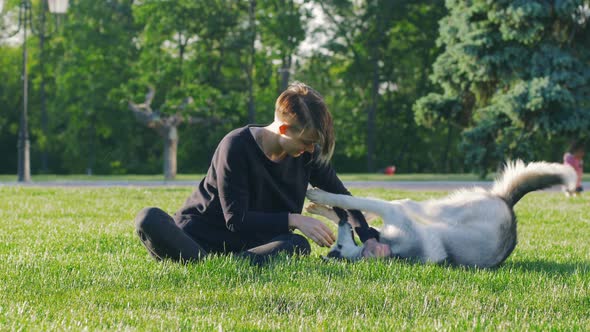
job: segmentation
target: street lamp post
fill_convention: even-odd
[[[16,35],[22,28],[23,32],[23,67],[22,71],[23,89],[23,106],[20,118],[18,141],[18,182],[30,182],[31,178],[30,171],[30,144],[28,126],[28,83],[27,60],[28,56],[26,43],[29,32],[33,35],[36,31],[32,21],[32,5],[31,0],[21,0],[19,4],[19,13],[17,30],[11,35]],[[50,12],[56,14],[62,14],[66,13],[68,6],[68,0],[47,0]],[[4,0],[0,0],[0,12],[2,12]],[[41,1],[43,6],[42,10],[45,10],[45,0]],[[42,34],[46,33],[42,30]]]

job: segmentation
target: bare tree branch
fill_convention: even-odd
[[[139,104],[129,101],[129,108],[134,114],[137,120],[148,127],[156,130],[160,136],[167,137],[167,133],[171,130],[171,127],[177,127],[184,123],[191,125],[200,124],[218,124],[228,122],[215,117],[183,116],[183,113],[189,110],[194,103],[194,99],[190,96],[184,99],[181,104],[170,108],[177,111],[175,114],[164,116],[160,116],[160,112],[152,110],[151,104],[155,94],[155,88],[150,85],[145,102]]]
[[[129,101],[129,108],[133,113],[136,119],[141,123],[145,125],[150,128],[154,129],[161,135],[165,134],[166,129],[161,127],[165,126],[163,120],[160,116],[158,112],[154,112],[151,107],[151,104],[155,95],[155,89],[153,86],[149,86],[149,90],[146,95],[146,99],[144,103],[139,104],[135,104],[133,101]]]

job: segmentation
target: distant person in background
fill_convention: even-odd
[[[575,192],[566,192],[567,196],[575,195],[579,195],[583,190],[582,182],[583,168],[583,160],[585,153],[585,148],[582,140],[575,140],[570,146],[567,152],[563,155],[563,163],[569,165],[574,168],[577,174],[577,180]]]

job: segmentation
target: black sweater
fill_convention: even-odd
[[[313,155],[307,152],[295,158],[288,155],[280,162],[271,161],[259,147],[247,126],[232,131],[223,138],[216,150],[206,176],[178,213],[185,216],[199,215],[220,226],[224,225],[230,232],[259,233],[288,233],[288,213],[301,213],[308,184],[329,192],[350,195],[330,165],[320,165],[312,160],[319,151],[317,148]]]

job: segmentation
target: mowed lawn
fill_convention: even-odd
[[[62,188],[0,187],[0,330],[276,330],[280,331],[403,330],[590,330],[590,195],[569,200],[557,192],[530,193],[517,206],[519,242],[515,251],[498,270],[483,270],[414,264],[403,261],[324,262],[319,257],[327,252],[326,248],[313,247],[312,256],[303,258],[281,257],[265,267],[253,267],[240,260],[226,256],[210,257],[200,263],[186,265],[156,262],[150,258],[134,233],[133,220],[135,213],[145,206],[158,206],[170,212],[176,210],[190,193],[191,188]],[[428,193],[357,189],[352,194],[390,199],[402,198],[427,199],[444,195],[439,192]]]

